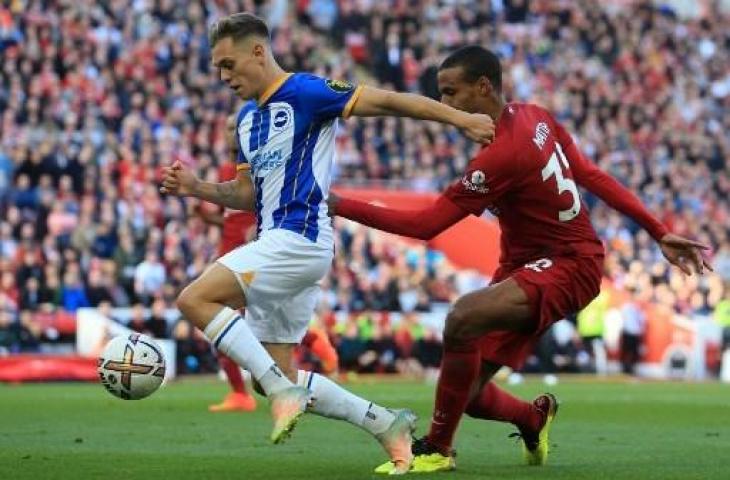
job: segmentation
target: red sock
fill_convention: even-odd
[[[227,356],[225,354],[218,352],[218,359],[220,364],[227,376],[229,384],[234,392],[239,393],[244,393],[246,392],[243,378],[238,364],[237,364]]]
[[[520,428],[536,430],[540,427],[543,421],[543,415],[533,404],[515,397],[506,391],[500,388],[493,382],[488,382],[479,393],[466,408],[466,413],[472,417],[511,423]]]
[[[457,348],[445,346],[436,392],[435,408],[429,433],[427,438],[430,443],[439,449],[442,454],[449,455],[454,435],[468,402],[470,389],[478,376],[480,368],[480,356],[475,343],[461,345]]]

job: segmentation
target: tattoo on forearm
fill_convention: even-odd
[[[215,184],[216,191],[220,198],[223,202],[227,203],[231,201],[235,198],[236,194],[236,186],[231,182],[225,182],[221,183]]]

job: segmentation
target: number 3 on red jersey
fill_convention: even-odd
[[[580,199],[576,184],[572,179],[563,177],[563,165],[567,171],[570,167],[559,143],[555,142],[555,150],[550,157],[548,162],[542,170],[542,180],[545,181],[554,175],[556,179],[559,195],[566,191],[570,192],[573,200],[573,204],[568,210],[560,210],[558,217],[561,222],[566,222],[571,220],[579,214],[581,207]]]

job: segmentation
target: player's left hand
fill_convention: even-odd
[[[677,266],[681,271],[687,275],[691,275],[693,270],[700,274],[704,273],[704,267],[711,271],[713,270],[711,266],[703,256],[701,251],[711,249],[707,245],[672,234],[666,234],[659,242],[660,248],[665,258],[673,265]]]
[[[495,126],[493,120],[488,115],[475,113],[471,114],[465,113],[462,121],[459,127],[466,137],[475,142],[482,144],[490,144],[494,138],[495,130]]]

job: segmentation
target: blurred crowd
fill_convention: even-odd
[[[730,329],[727,301],[730,296],[730,129],[730,15],[710,2],[698,2],[699,16],[681,17],[669,7],[642,2],[515,0],[471,1],[350,0],[248,1],[226,0],[128,0],[95,1],[12,0],[0,6],[0,260],[0,346],[15,351],[65,339],[63,332],[37,320],[38,316],[66,315],[86,306],[125,307],[152,312],[172,308],[177,292],[214,257],[221,232],[188,215],[187,202],[159,195],[157,188],[161,167],[178,160],[213,181],[227,156],[224,123],[237,103],[210,65],[206,26],[223,14],[246,10],[262,14],[272,27],[274,52],[287,69],[436,96],[436,66],[447,52],[466,43],[479,43],[499,52],[504,68],[504,93],[508,100],[536,102],[555,112],[590,158],[636,192],[671,229],[712,245],[713,275],[686,278],[668,269],[649,237],[591,195],[585,195],[594,223],[608,247],[606,273],[614,287],[635,292],[632,302],[660,304],[689,317],[708,314]],[[488,280],[453,268],[443,256],[422,246],[397,245],[366,229],[338,220],[337,255],[321,305],[322,317],[339,312],[388,311],[427,312]],[[429,191],[441,189],[459,175],[476,149],[455,131],[437,124],[398,119],[355,119],[343,122],[338,138],[337,182]],[[397,338],[385,321],[368,333],[354,320],[333,332],[344,351],[364,352],[363,345],[348,346],[349,339]],[[166,328],[164,334],[191,340],[196,333],[183,327]],[[412,338],[437,337],[437,332],[415,333]]]

